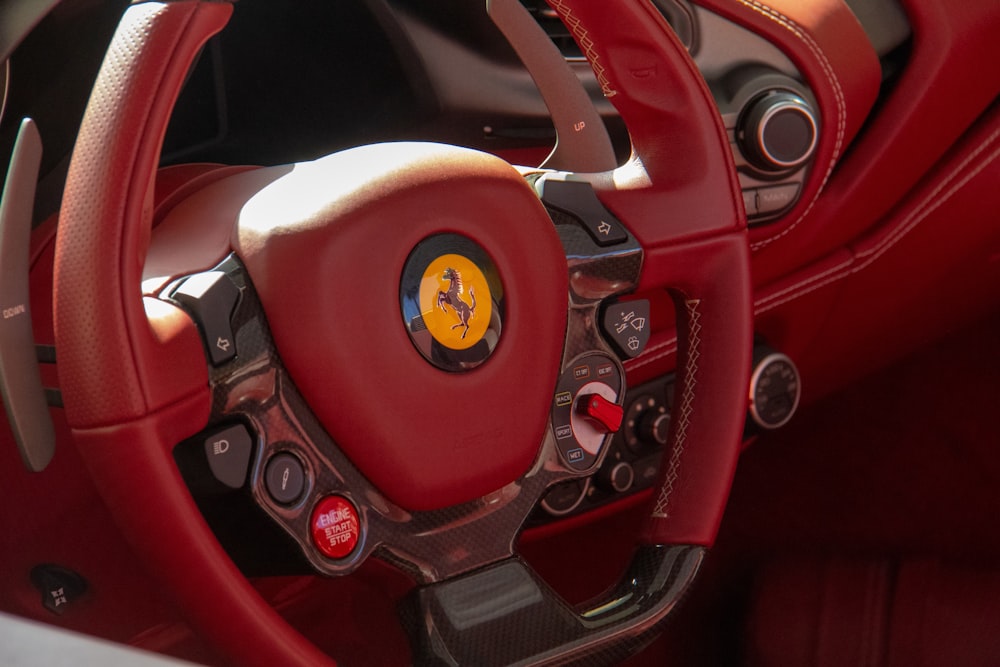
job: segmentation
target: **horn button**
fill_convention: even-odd
[[[532,189],[515,169],[498,158],[470,150],[430,144],[384,144],[354,149],[295,166],[251,198],[240,213],[234,244],[260,296],[277,349],[292,379],[330,436],[367,478],[398,506],[411,511],[438,509],[479,498],[520,477],[535,460],[545,431],[566,331],[568,283],[565,254],[553,224]]]
[[[485,362],[496,348],[503,330],[505,302],[503,286],[497,269],[484,249],[466,237],[455,234],[439,234],[424,240],[412,252],[405,265],[400,285],[400,299],[403,321],[414,345],[427,361],[444,371],[467,372]]]

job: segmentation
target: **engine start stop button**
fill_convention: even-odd
[[[344,497],[337,495],[331,495],[322,499],[313,510],[311,521],[311,531],[314,544],[325,556],[335,559],[345,558],[354,551],[360,540],[360,522],[357,511],[353,504]]]

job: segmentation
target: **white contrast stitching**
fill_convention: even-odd
[[[946,178],[926,197],[922,205],[927,207],[916,209],[911,215],[914,219],[905,221],[892,230],[885,241],[870,249],[858,254],[858,258],[872,256],[868,261],[869,263],[883,254],[905,236],[924,218],[939,207],[945,199],[949,197],[979,173],[998,155],[996,151],[968,174],[942,199],[936,199],[939,192],[945,188],[967,165],[978,157],[992,143],[1000,136],[1000,130],[996,130]]]
[[[755,302],[755,313],[765,313],[781,305],[813,291],[847,274],[854,261],[853,256],[835,266],[794,285],[756,301]],[[819,283],[806,290],[802,289],[819,281]],[[832,276],[830,280],[822,280],[832,274],[837,274]]]
[[[794,20],[756,0],[738,0],[741,4],[784,27],[806,45],[819,62],[822,70],[833,90],[837,107],[837,135],[833,153],[821,183],[809,204],[796,221],[787,227],[780,233],[751,245],[751,249],[756,251],[783,237],[800,224],[810,213],[829,180],[842,148],[846,125],[847,112],[845,99],[839,81],[833,68],[825,54],[812,37],[801,28]]]
[[[649,349],[639,358],[631,360],[625,364],[627,370],[633,370],[658,360],[673,355],[677,350],[676,344],[677,338],[673,338],[668,341],[671,345],[660,352],[656,354],[651,354]]]
[[[605,97],[609,98],[614,96],[618,93],[612,86],[606,72],[606,68],[600,63],[600,55],[595,48],[595,44],[580,20],[572,13],[572,9],[560,0],[551,0],[550,5],[555,11],[561,15],[563,21],[575,36],[593,70]]]
[[[691,420],[698,370],[698,362],[700,355],[700,334],[701,328],[699,306],[701,301],[693,299],[684,301],[689,317],[688,347],[684,380],[684,387],[678,412],[674,442],[663,487],[652,512],[652,518],[669,519],[669,501],[679,474],[680,458],[683,452]]]
[[[1000,136],[1000,130],[996,130],[974,151],[968,156],[924,198],[920,205],[916,208],[880,243],[818,274],[811,276],[803,281],[755,301],[755,315],[763,314],[789,302],[807,295],[837,281],[866,269],[895,245],[902,241],[916,226],[947,201],[1000,156],[1000,147],[987,155],[982,162],[960,179],[956,180],[967,168],[969,164],[985,152]],[[647,349],[642,356],[625,365],[631,370],[664,358],[676,351],[676,338],[671,338]],[[649,354],[662,347],[668,348],[656,354]],[[950,184],[953,185],[941,196],[941,191]]]
[[[995,150],[971,171],[955,183],[944,195],[938,196],[943,188],[954,181],[956,177],[992,143],[1000,136],[1000,129],[988,137],[981,147],[972,153],[933,190],[923,200],[884,240],[873,247],[856,255],[854,259],[801,283],[795,287],[808,285],[817,279],[841,268],[841,272],[776,302],[770,302],[774,295],[755,303],[757,313],[764,313],[797,298],[804,296],[836,281],[863,271],[909,234],[916,226],[942,205],[976,176],[1000,155],[1000,149]]]

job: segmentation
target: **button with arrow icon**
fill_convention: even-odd
[[[198,324],[204,337],[209,358],[213,365],[218,366],[237,356],[231,322],[231,318],[240,295],[240,289],[227,274],[221,271],[207,271],[190,276],[175,289],[171,296],[189,312]]]

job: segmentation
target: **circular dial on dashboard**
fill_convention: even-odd
[[[761,356],[754,366],[749,386],[749,414],[754,423],[765,429],[776,429],[786,424],[791,418],[797,408],[801,394],[801,385],[798,371],[791,359],[786,355],[772,351]]]
[[[669,433],[670,417],[665,401],[661,398],[650,394],[641,396],[633,401],[626,412],[623,431],[625,444],[634,454],[641,454],[653,447],[666,445]]]
[[[747,160],[754,166],[767,171],[782,171],[800,166],[812,156],[817,142],[817,123],[814,110],[802,97],[791,92],[782,90],[769,92],[757,98],[749,104],[739,122],[740,146]]]

